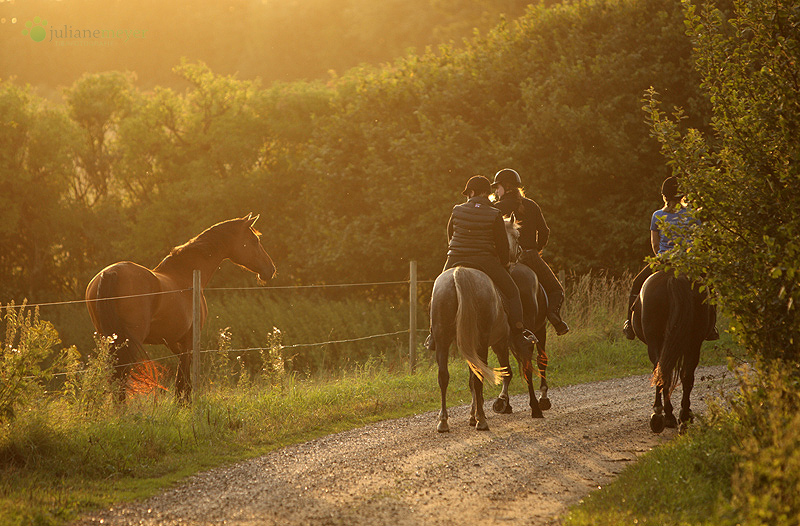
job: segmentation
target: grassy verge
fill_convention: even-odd
[[[568,513],[564,520],[564,526],[608,526],[626,524],[721,526],[748,525],[778,525],[787,526],[800,524],[800,373],[798,364],[761,364],[755,369],[740,369],[737,373],[741,389],[728,397],[727,404],[712,406],[706,415],[683,436],[649,453],[622,473],[613,483],[593,493]]]
[[[654,450],[627,469],[612,483],[594,492],[571,510],[564,520],[564,526],[659,525],[719,525],[720,521],[717,511],[722,503],[731,498],[731,478],[734,468],[734,459],[732,454],[733,438],[731,423],[722,421],[710,426],[696,427],[685,435]]]

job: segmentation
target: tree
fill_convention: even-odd
[[[654,134],[663,145],[662,151],[686,191],[702,223],[690,245],[670,258],[668,265],[702,280],[718,294],[722,306],[734,317],[735,328],[746,347],[763,358],[800,361],[800,319],[797,308],[800,297],[800,147],[800,131],[800,11],[795,3],[787,0],[735,0],[730,20],[713,3],[698,7],[684,1],[690,32],[696,48],[696,67],[702,77],[702,86],[713,106],[712,134],[706,135],[695,129],[682,130],[683,110],[677,110],[672,116],[665,114],[654,90],[648,94],[646,107]]]
[[[63,197],[70,183],[72,153],[76,143],[77,131],[62,110],[50,108],[27,89],[3,81],[0,85],[0,273],[3,277],[0,288],[3,297],[29,298],[42,291],[64,291],[74,270],[64,246],[69,240],[70,223]]]

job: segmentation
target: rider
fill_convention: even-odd
[[[683,229],[695,221],[691,216],[690,210],[686,207],[685,196],[679,189],[678,177],[671,176],[663,181],[661,191],[664,204],[663,208],[655,211],[652,216],[650,230],[651,236],[651,247],[656,257],[674,248],[675,242],[663,229],[665,223]],[[636,338],[631,321],[633,305],[640,292],[645,280],[653,273],[649,263],[636,276],[633,281],[629,299],[627,318],[623,326],[623,332],[628,339],[632,340]],[[715,326],[706,339],[715,340],[720,337]]]
[[[525,197],[520,176],[514,169],[506,168],[497,172],[492,185],[495,189],[496,200],[493,205],[500,210],[505,217],[513,214],[519,225],[519,244],[523,251],[520,262],[525,264],[535,272],[549,299],[547,317],[559,336],[569,332],[569,326],[561,319],[560,311],[564,298],[564,289],[549,266],[541,257],[541,252],[547,243],[550,231],[543,216],[541,209],[535,201]],[[531,291],[534,295],[538,291]]]
[[[508,270],[510,259],[508,239],[502,215],[498,209],[494,208],[488,196],[491,192],[491,184],[485,176],[476,175],[469,179],[462,193],[469,200],[454,207],[447,225],[449,243],[446,262],[443,271],[458,266],[471,267],[482,271],[490,277],[496,286],[508,301],[506,310],[511,331],[512,343],[516,349],[520,350],[530,345],[535,339],[532,333],[524,328],[523,319],[523,310],[518,289]],[[435,344],[429,335],[425,345],[428,349],[434,350]]]

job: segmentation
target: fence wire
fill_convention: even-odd
[[[203,292],[222,291],[247,291],[292,290],[358,287],[366,287],[390,285],[410,285],[410,280],[403,281],[375,282],[332,284],[283,286],[267,287],[211,287],[203,289]],[[276,346],[279,350],[305,348],[363,341],[385,337],[397,336],[410,333],[407,329],[392,332],[345,339],[308,343],[299,343]],[[87,303],[86,299],[52,302],[32,303],[10,304],[0,305],[0,311],[11,309],[37,308],[48,306],[61,306]],[[178,293],[191,292],[192,288],[178,290],[117,296],[90,300],[95,302]],[[222,353],[235,353],[260,352],[270,347],[263,346],[237,349],[202,349],[198,352],[203,354]],[[115,365],[114,368],[131,367],[153,362],[159,362],[178,358],[182,355],[191,354],[191,351],[147,359],[123,365]],[[55,373],[51,377],[62,377],[87,373],[88,368],[74,371]],[[416,284],[431,283],[434,280],[418,280]],[[25,376],[24,380],[36,379],[34,376]],[[417,332],[427,332],[427,329],[417,329]]]

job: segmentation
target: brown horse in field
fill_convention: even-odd
[[[228,259],[258,275],[259,282],[264,282],[274,276],[276,269],[270,257],[261,245],[260,234],[252,227],[258,218],[249,214],[245,217],[221,222],[207,229],[186,243],[175,248],[152,270],[129,261],[115,263],[102,270],[88,284],[85,297],[90,316],[98,333],[104,336],[116,336],[117,365],[114,376],[118,379],[126,379],[132,365],[147,359],[142,344],[165,344],[180,360],[176,381],[176,393],[180,398],[191,393],[190,375],[193,330],[192,299],[193,270],[201,270],[201,291],[205,287],[224,260]],[[201,327],[205,322],[208,307],[201,293]]]

